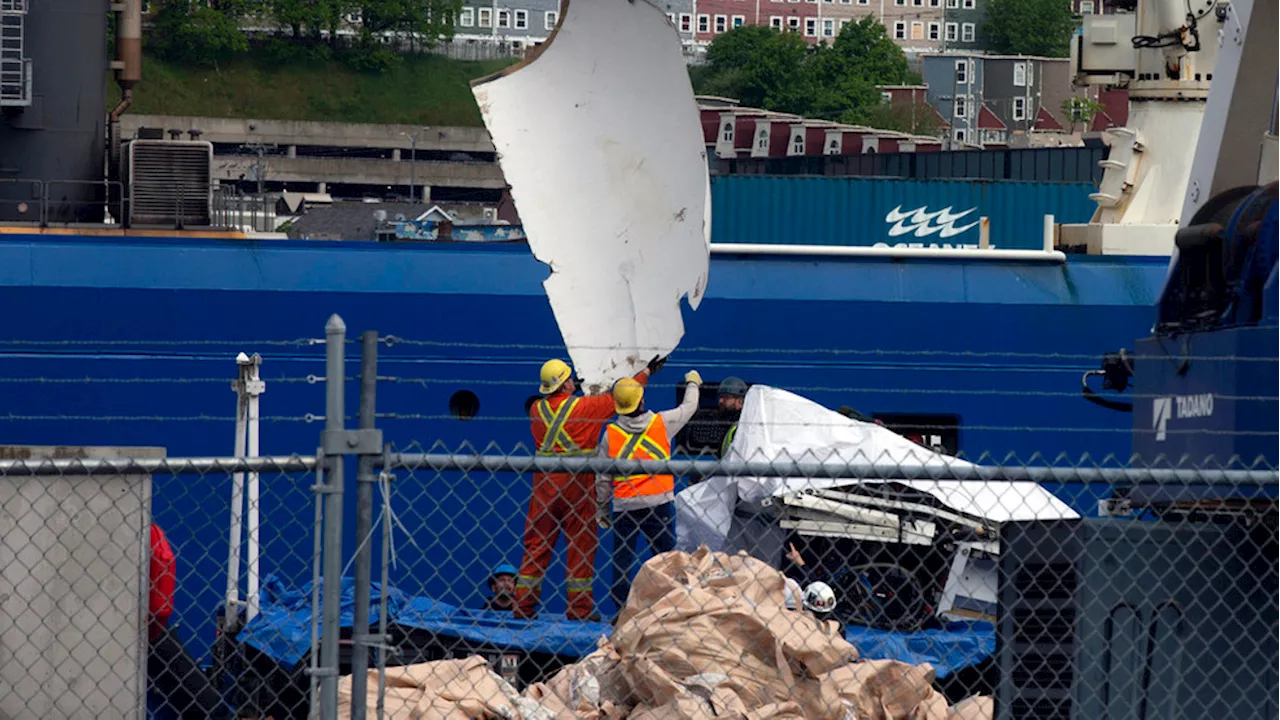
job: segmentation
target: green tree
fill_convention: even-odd
[[[799,34],[758,26],[739,27],[717,37],[707,49],[707,66],[690,70],[696,92],[737,98],[747,106],[847,122],[861,122],[880,101],[876,85],[909,83],[914,80],[902,50],[889,37],[883,26],[870,17],[845,26],[833,44],[811,47]]]
[[[431,44],[441,39],[452,38],[455,19],[461,8],[461,0],[364,0],[361,4],[364,29],[372,33],[392,32],[398,38],[407,41],[412,49],[417,49],[420,43]]]
[[[247,39],[239,27],[238,6],[226,10],[194,3],[189,0],[166,0],[154,16],[152,30],[146,36],[149,49],[162,59],[194,65],[215,65],[249,49]]]
[[[266,10],[270,17],[283,26],[289,28],[295,38],[309,36],[317,41],[324,30],[331,31],[330,40],[337,40],[334,31],[340,27],[343,14],[354,12],[360,4],[352,0],[266,0],[267,4]]]
[[[1088,129],[1096,115],[1103,110],[1103,104],[1086,97],[1071,96],[1062,102],[1061,109],[1068,122],[1068,132],[1074,132],[1077,124],[1081,124],[1084,129]]]
[[[882,102],[868,109],[862,123],[871,127],[927,136],[939,136],[943,130],[942,118],[928,104],[892,103]]]
[[[908,84],[916,79],[910,69],[905,55],[900,46],[891,39],[885,27],[870,15],[856,22],[845,25],[831,47],[843,60],[849,70],[876,84]]]
[[[1069,4],[1063,0],[989,0],[983,31],[991,50],[998,53],[1018,55],[1035,55],[1051,57],[1065,57],[1069,55],[1070,40],[1079,23]]]
[[[911,83],[915,80],[902,50],[889,36],[883,25],[869,16],[857,22],[846,25],[830,47],[819,46],[809,61],[815,95],[811,112],[817,116],[849,123],[867,123],[880,104],[878,85]]]
[[[758,26],[741,26],[717,37],[708,49],[706,67],[693,71],[691,77],[698,92],[736,97],[745,105],[786,112],[802,112],[809,102],[810,89],[805,60],[810,51],[808,44],[796,33],[782,33],[771,28]]]

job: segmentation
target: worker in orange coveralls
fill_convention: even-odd
[[[595,474],[536,473],[525,527],[523,559],[516,585],[514,618],[536,618],[541,592],[541,586],[560,532],[565,532],[567,546],[566,559],[567,619],[598,621],[593,598],[594,563],[598,540],[596,522]],[[569,455],[580,456],[595,454],[605,424],[615,413],[612,395],[574,396],[577,385],[569,364],[553,358],[542,365],[539,392],[545,397],[530,405],[529,414],[537,454],[545,456]],[[656,357],[633,379],[642,384],[665,363],[666,359]]]

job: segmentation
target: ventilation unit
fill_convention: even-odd
[[[124,182],[127,189],[126,214],[131,225],[161,225],[177,227],[210,225],[212,220],[213,190],[211,176],[213,148],[209,141],[133,140],[126,144]]]

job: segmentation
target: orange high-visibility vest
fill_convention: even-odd
[[[609,457],[627,460],[669,460],[671,456],[671,447],[664,420],[660,414],[655,413],[646,429],[640,433],[629,433],[616,424],[606,426],[606,440]],[[642,475],[614,476],[614,497],[625,498],[671,493],[674,489],[674,477],[670,475]]]

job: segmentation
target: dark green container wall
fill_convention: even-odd
[[[1091,183],[1054,183],[896,180],[878,179],[758,176],[712,177],[712,242],[842,246],[911,245],[930,247],[977,245],[979,241],[978,217],[990,217],[992,247],[1007,249],[1042,249],[1044,215],[1053,214],[1057,223],[1085,223],[1091,218],[1097,205],[1087,196],[1095,190]],[[894,218],[920,209],[919,215],[896,222]]]

